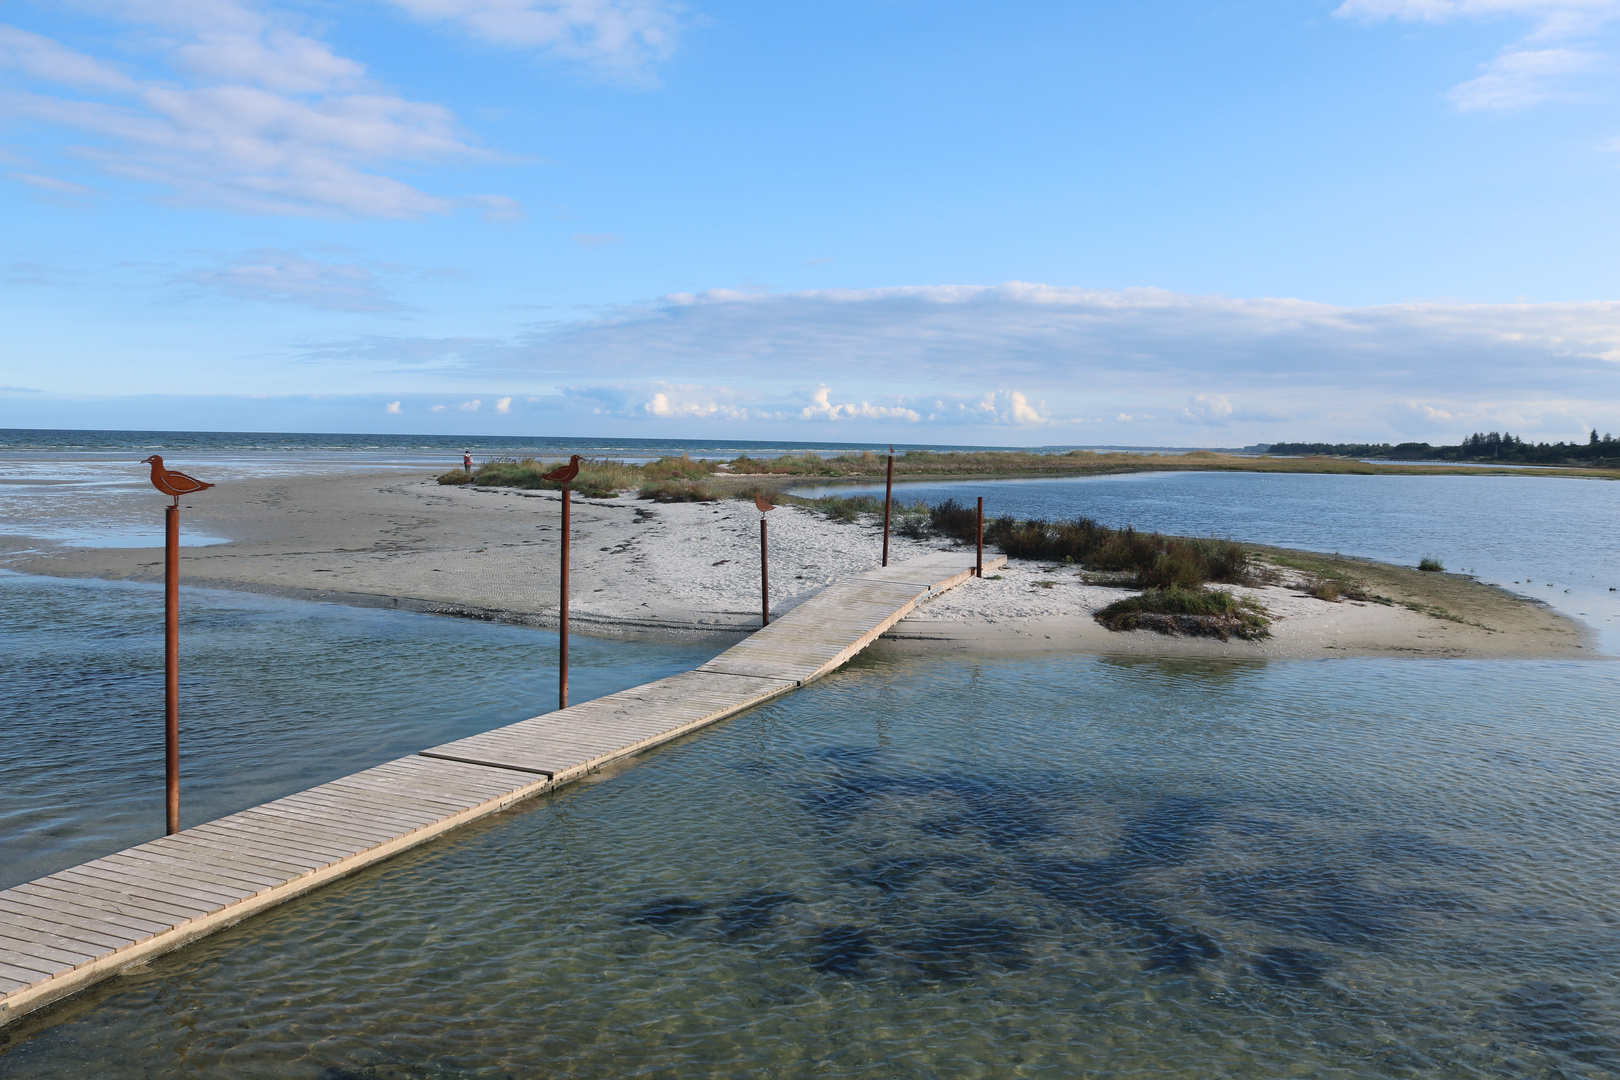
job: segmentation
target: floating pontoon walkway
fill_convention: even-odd
[[[0,892],[0,1025],[163,952],[169,951],[486,815],[780,695],[839,668],[924,600],[966,581],[972,572],[963,554],[944,553],[843,579],[695,670],[427,750],[11,888]]]

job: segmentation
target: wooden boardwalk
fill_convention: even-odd
[[[947,552],[844,578],[693,671],[425,750],[0,892],[0,1025],[141,962],[587,773],[788,692],[841,666],[923,601],[970,578],[970,556]]]

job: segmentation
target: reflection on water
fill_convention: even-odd
[[[0,1076],[530,1077],[793,1076],[1605,1077],[1620,1071],[1620,721],[1614,717],[1620,674],[1603,664],[1344,661],[1286,664],[1070,659],[868,661],[641,760],[604,782],[568,788],[103,985],[0,1057]]]
[[[181,796],[183,823],[197,824],[441,742],[549,711],[556,701],[556,635],[542,630],[186,588],[182,591]],[[0,572],[0,640],[4,641],[6,675],[0,682],[0,735],[5,779],[0,791],[0,889],[153,838],[163,827],[163,596],[161,585],[47,579]],[[579,638],[571,650],[575,694],[593,697],[688,669],[707,660],[719,647],[611,642]]]

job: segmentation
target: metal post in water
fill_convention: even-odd
[[[571,525],[571,489],[565,486],[562,490],[562,534],[560,580],[559,667],[559,709],[566,709],[568,705],[568,652]]]
[[[578,476],[582,459],[579,455],[572,455],[568,464],[547,474],[542,479],[561,484],[561,543],[559,629],[559,710],[568,708],[568,638],[571,520],[571,490],[568,485]]]
[[[165,508],[166,528],[165,593],[165,692],[166,696],[165,731],[166,789],[166,832],[171,835],[180,831],[179,800],[178,656],[179,652],[178,595],[179,569],[179,538],[178,495],[172,504]]]
[[[976,547],[976,554],[975,577],[983,578],[983,537],[984,501],[981,495],[977,500],[976,525],[977,542]]]
[[[179,498],[206,490],[214,486],[182,472],[168,469],[159,455],[152,455],[141,462],[151,466],[150,480],[155,488],[172,499],[171,505],[165,508],[165,771],[166,830],[170,835],[180,830],[179,813],[178,659],[179,647],[178,607],[179,559]]]
[[[882,566],[886,567],[889,553],[890,524],[892,500],[892,488],[894,461],[894,452],[892,444],[887,461],[886,489],[884,506],[883,533]]]
[[[767,519],[761,515],[760,522],[761,578],[762,626],[768,626],[769,621],[768,551],[767,542]]]

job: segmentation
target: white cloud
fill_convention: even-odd
[[[475,412],[479,410],[482,403],[481,399],[473,399],[471,400],[462,402],[459,406],[460,410],[466,412]]]
[[[830,400],[831,390],[824,385],[810,392],[810,402],[800,410],[800,418],[808,420],[873,419],[896,420],[915,422],[922,420],[921,414],[912,409],[901,406],[883,406],[873,405],[866,401],[837,404]]]
[[[641,407],[646,415],[662,418],[685,418],[744,420],[749,417],[749,409],[734,402],[735,392],[727,388],[714,388],[691,385],[659,384],[659,389],[646,399]]]
[[[471,36],[486,43],[511,48],[531,49],[588,64],[603,74],[633,81],[649,81],[651,66],[674,52],[680,27],[680,6],[661,0],[391,0],[395,4],[423,22],[456,24]]]
[[[480,159],[489,155],[464,139],[451,112],[440,105],[407,100],[371,84],[361,63],[336,54],[327,44],[297,32],[256,8],[233,0],[209,0],[192,4],[110,3],[100,9],[140,31],[166,69],[140,78],[47,38],[12,27],[0,27],[0,64],[27,75],[34,86],[0,95],[0,113],[76,131],[92,140],[69,148],[67,153],[110,174],[156,187],[172,198],[256,213],[410,217],[452,210],[456,202],[418,189],[382,171],[393,163]]]
[[[1181,417],[1189,422],[1211,425],[1221,425],[1227,423],[1233,415],[1233,407],[1226,396],[1197,394],[1189,397],[1186,407],[1181,410]]]
[[[386,404],[385,411],[390,414],[399,415],[402,411],[402,405],[401,401],[397,400]]]
[[[211,269],[191,271],[180,276],[182,281],[244,300],[297,303],[321,309],[361,312],[393,311],[398,306],[388,295],[377,273],[362,264],[322,262],[277,249],[260,249],[226,260]]]
[[[497,400],[495,406],[495,412],[502,414],[506,414],[510,413],[512,397],[508,396]]]
[[[677,295],[592,318],[546,324],[515,340],[370,337],[318,349],[320,359],[438,370],[455,379],[490,379],[525,388],[565,386],[584,371],[597,380],[591,387],[555,391],[592,414],[625,418],[832,421],[880,430],[896,423],[962,427],[1049,428],[1065,442],[1112,424],[1129,425],[1135,439],[1184,440],[1189,423],[1227,440],[1316,439],[1335,429],[1350,438],[1423,437],[1471,417],[1501,418],[1503,402],[1516,402],[1526,416],[1620,422],[1620,302],[1505,304],[1416,303],[1352,308],[1281,298],[1241,299],[1144,290],[1110,291],[1011,283],[999,286],[952,286],[769,293],[715,292]],[[1419,400],[1454,419],[1409,410]],[[690,373],[691,382],[668,381],[671,372]]]
[[[1600,54],[1568,49],[1540,49],[1504,53],[1486,65],[1484,74],[1453,87],[1447,96],[1460,111],[1511,110],[1524,108],[1571,95],[1560,88],[1565,77],[1594,68],[1603,59]]]
[[[431,406],[431,411],[436,413],[445,411],[448,406],[441,404]]]
[[[1553,46],[1591,35],[1605,24],[1620,17],[1620,0],[1344,0],[1334,14],[1371,21],[1390,20],[1437,23],[1499,18],[1516,18],[1532,22],[1531,32],[1483,66],[1483,73],[1452,88],[1447,95],[1459,111],[1516,110],[1552,100],[1574,98],[1569,86],[1572,77],[1600,66],[1608,58],[1597,52]]]

